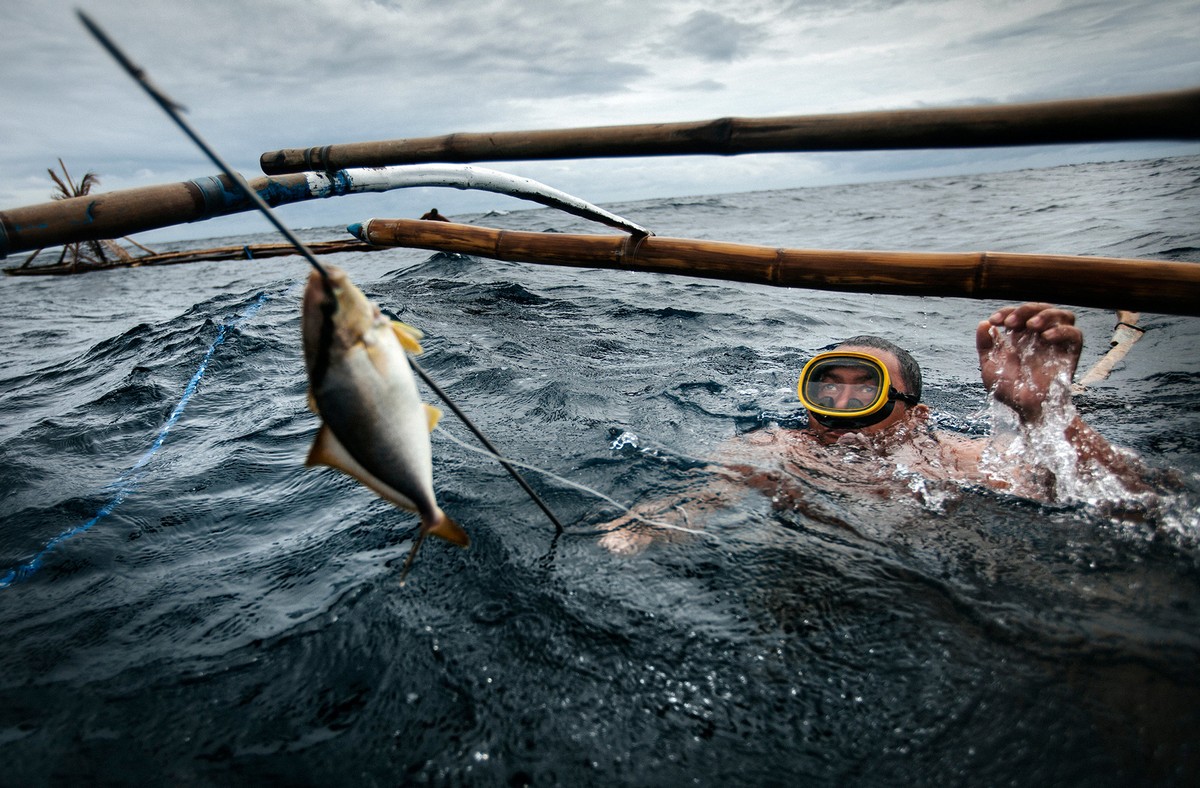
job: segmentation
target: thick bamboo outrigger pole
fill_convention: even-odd
[[[254,204],[227,174],[176,183],[88,195],[0,212],[0,256],[73,242],[113,238],[153,229],[256,209]],[[345,169],[334,173],[301,173],[255,179],[246,184],[270,207],[314,199],[414,187],[446,187],[489,191],[532,201],[633,233],[645,234],[650,231],[615,214],[534,180],[485,168],[458,164],[443,164],[402,167]]]
[[[1136,259],[980,252],[953,253],[799,250],[676,238],[551,234],[500,230],[452,223],[375,219],[349,228],[353,234],[373,245],[412,247],[481,256],[506,261],[662,273],[790,287],[859,292],[1013,300],[1043,300],[1080,306],[1133,309],[1161,313],[1200,316],[1200,264]]]
[[[430,162],[503,161],[704,154],[733,155],[750,153],[953,148],[1180,139],[1200,140],[1200,88],[1141,95],[1004,105],[759,118],[725,118],[706,121],[544,130],[449,134],[441,136],[287,149],[262,153],[260,160],[262,171],[271,174]]]

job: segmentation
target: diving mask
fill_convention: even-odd
[[[917,397],[899,392],[892,386],[887,368],[879,359],[861,352],[836,350],[817,355],[805,365],[798,383],[798,395],[805,408],[822,424],[853,429],[871,425],[883,420],[891,414],[895,401],[903,401],[911,407],[919,403]]]

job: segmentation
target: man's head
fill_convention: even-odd
[[[893,383],[900,392],[914,396],[919,401],[922,395],[923,381],[919,364],[909,352],[890,341],[873,335],[861,335],[842,341],[836,349],[860,349],[867,353],[871,350],[884,351],[893,355],[898,363],[898,369],[892,372]]]
[[[810,415],[810,429],[821,438],[834,440],[849,432],[868,434],[883,432],[892,426],[926,410],[919,402],[922,390],[921,369],[911,354],[888,340],[876,336],[860,335],[843,341],[830,354],[830,358],[817,366],[806,367],[806,379],[801,384],[812,397],[805,403]],[[826,391],[823,399],[816,394],[817,384],[823,381]],[[845,363],[840,363],[836,353],[846,353]],[[840,411],[851,415],[839,417]],[[882,385],[885,377],[890,386]],[[877,365],[886,370],[886,377]]]

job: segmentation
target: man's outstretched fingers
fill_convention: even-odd
[[[977,350],[981,353],[985,353],[991,350],[995,345],[995,341],[992,332],[993,324],[990,319],[979,322],[976,332],[976,342]]]
[[[1055,309],[1054,305],[1042,302],[1030,302],[1001,311],[1007,313],[1003,320],[1003,326],[1012,330],[1018,330],[1024,328],[1027,322],[1035,316],[1048,311],[1062,311]]]

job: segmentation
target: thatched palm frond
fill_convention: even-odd
[[[99,185],[99,177],[95,173],[89,172],[85,174],[78,187],[77,196],[87,195],[91,190],[93,186]]]
[[[59,200],[68,198],[72,196],[71,190],[58,176],[53,169],[48,169],[48,173],[55,184],[57,188],[57,192],[51,195],[52,199]]]
[[[61,265],[69,259],[74,266],[87,266],[107,262],[110,256],[123,260],[132,259],[128,252],[111,240],[92,241],[64,245],[59,261]],[[49,168],[48,172],[57,189],[52,195],[54,201],[87,195],[93,187],[99,184],[99,177],[94,173],[88,171],[77,184],[73,181],[63,160],[59,157],[58,162],[61,172],[61,176],[53,168]],[[32,261],[32,256],[26,263]]]
[[[77,185],[73,182],[63,161],[60,157],[58,161],[62,171],[62,179],[52,168],[47,171],[57,187],[57,192],[51,196],[54,200],[58,200],[81,196],[88,194],[94,186],[99,185],[99,177],[94,173],[90,172],[86,173]]]

